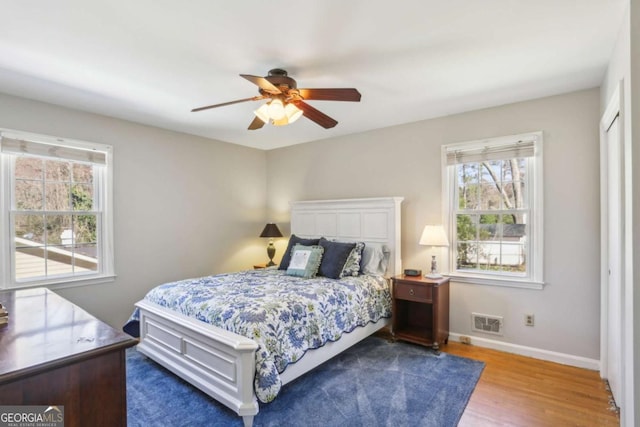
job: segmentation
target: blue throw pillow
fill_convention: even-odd
[[[292,234],[288,243],[287,249],[285,251],[278,269],[281,270],[287,270],[289,266],[292,251],[295,245],[299,244],[307,246],[318,245],[319,239],[307,239],[298,237],[294,234]]]
[[[346,261],[342,271],[340,275],[340,278],[352,276],[358,276],[360,272],[362,255],[365,246],[365,242],[356,242],[354,249],[350,253]]]
[[[296,276],[306,278],[311,278],[315,277],[318,271],[324,251],[323,247],[317,245],[313,246],[307,246],[296,244],[293,249],[289,266],[286,272],[287,275]]]
[[[339,279],[347,259],[356,245],[355,243],[332,242],[322,237],[319,241],[319,245],[324,248],[324,253],[318,274],[330,278]]]

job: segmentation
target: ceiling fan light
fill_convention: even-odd
[[[270,118],[275,121],[280,120],[284,117],[286,117],[285,113],[285,109],[282,101],[276,98],[271,101],[268,105],[269,105],[268,109]]]
[[[294,122],[302,116],[303,112],[303,111],[298,108],[298,107],[291,103],[290,103],[286,105],[285,109],[285,113],[289,124]]]
[[[263,104],[263,105],[258,108],[258,109],[254,111],[254,114],[261,120],[265,123],[268,123],[270,118],[269,115],[269,109],[268,104]]]
[[[272,124],[275,126],[283,126],[289,124],[290,122],[286,116],[285,115],[282,119],[276,120],[272,120]]]

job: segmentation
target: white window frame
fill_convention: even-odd
[[[529,133],[442,145],[443,222],[449,238],[450,244],[445,263],[448,267],[451,280],[459,282],[486,285],[504,286],[533,289],[542,289],[544,285],[544,279],[543,258],[544,254],[543,227],[543,132],[533,132]],[[456,165],[449,165],[446,156],[459,150],[476,150],[480,149],[512,146],[520,141],[533,141],[533,156],[528,158],[526,174],[528,180],[525,190],[530,212],[528,235],[528,246],[527,275],[520,277],[496,272],[484,273],[475,271],[471,272],[456,270],[457,231],[456,226],[457,186]]]
[[[113,233],[113,149],[110,145],[56,137],[8,129],[0,128],[0,190],[2,188],[0,216],[0,289],[14,289],[44,286],[55,288],[71,287],[101,283],[113,281],[115,277]],[[14,158],[20,154],[13,154],[2,151],[3,138],[32,142],[49,145],[54,149],[62,150],[66,147],[99,153],[100,157],[104,156],[105,166],[103,171],[94,177],[96,205],[95,209],[102,218],[98,230],[100,236],[98,246],[99,267],[98,271],[72,275],[63,275],[52,277],[16,280],[14,260],[15,252],[12,240],[14,234],[11,213],[14,208],[13,192],[14,188]]]

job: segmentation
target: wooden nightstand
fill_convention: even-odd
[[[257,264],[253,265],[253,268],[256,269],[261,269],[266,268],[266,263],[262,263],[264,264]]]
[[[407,341],[427,346],[432,346],[434,350],[439,350],[439,345],[448,343],[449,329],[449,278],[435,279],[429,279],[419,276],[415,277],[401,275],[392,278],[393,285],[392,298],[393,303],[392,310],[392,332],[395,339]]]

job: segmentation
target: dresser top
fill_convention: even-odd
[[[45,288],[30,289],[0,292],[0,302],[9,313],[8,325],[0,325],[0,383],[55,367],[119,349],[134,346],[138,342],[128,335],[111,327],[55,293]]]

